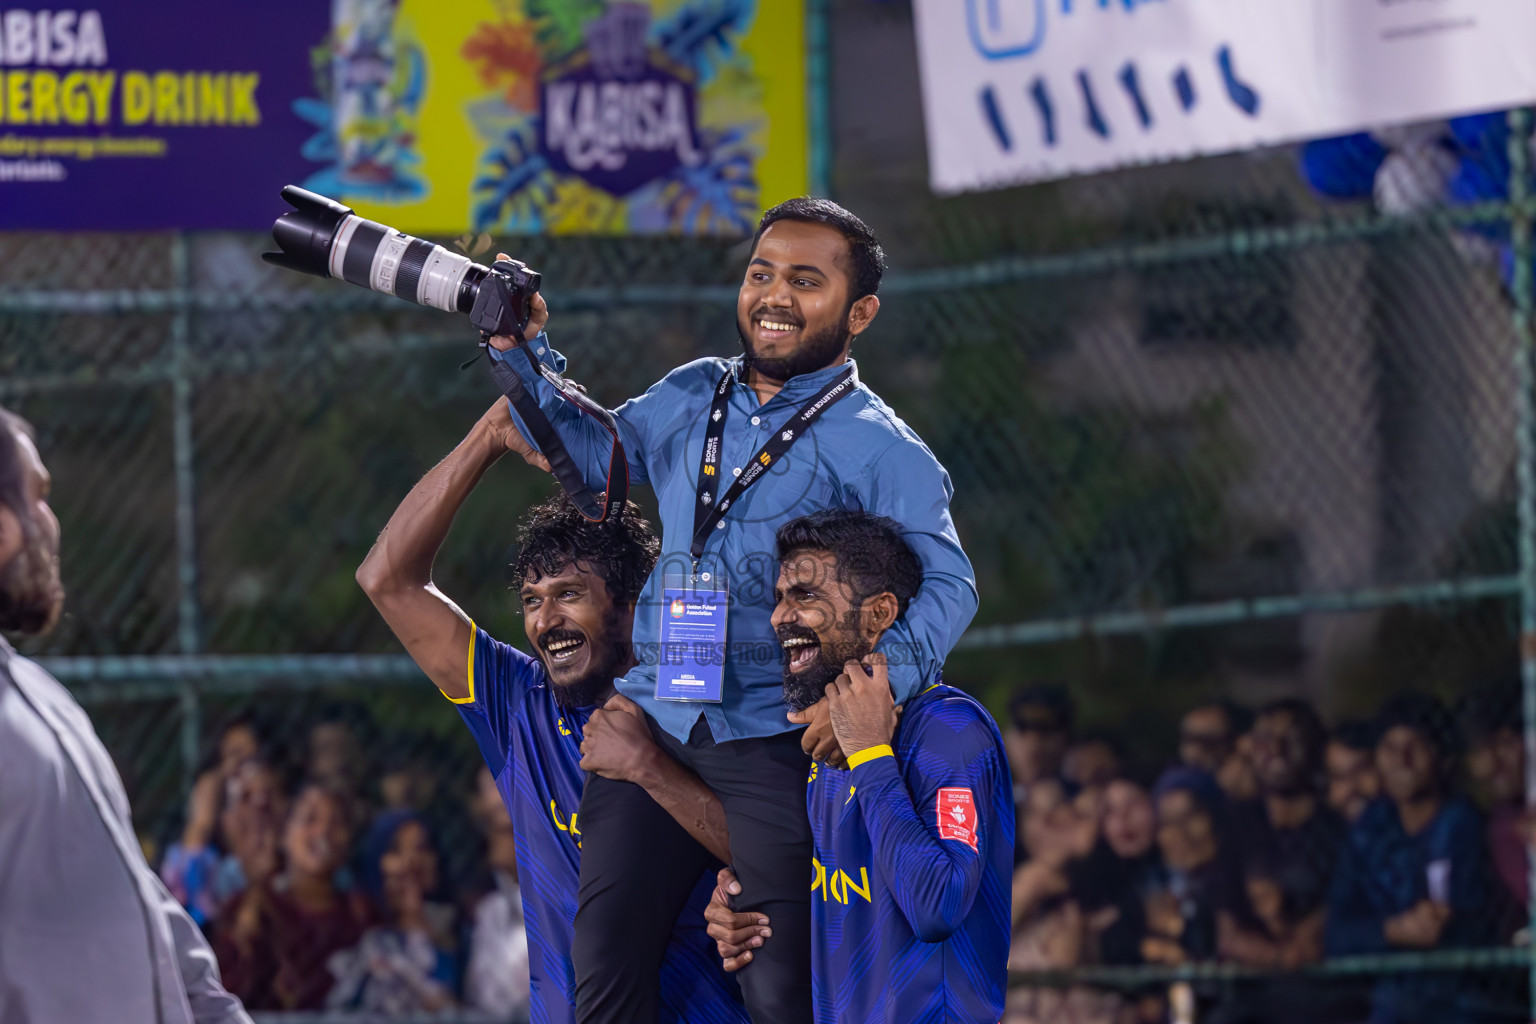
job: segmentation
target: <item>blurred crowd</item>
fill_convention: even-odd
[[[1281,699],[1255,710],[1224,700],[1191,707],[1182,718],[1171,763],[1151,772],[1130,763],[1114,735],[1074,732],[1074,706],[1060,687],[1036,686],[1013,695],[1005,728],[1019,814],[1010,969],[1048,971],[1089,966],[1221,962],[1281,973],[1334,956],[1487,947],[1523,940],[1527,888],[1524,759],[1518,686],[1512,682],[1478,687],[1453,708],[1425,694],[1408,694],[1389,700],[1372,719],[1327,724],[1303,699]],[[1421,971],[1334,978],[1314,975],[1131,988],[1027,987],[1013,989],[1005,1024],[1039,1021],[1380,1022],[1525,1020],[1526,994],[1519,976],[1508,971]]]
[[[1286,698],[1254,710],[1223,700],[1191,707],[1166,745],[1177,754],[1153,770],[1131,762],[1116,735],[1075,730],[1075,708],[1065,688],[1040,684],[1015,693],[1003,724],[1019,810],[1010,969],[1047,972],[1089,966],[1225,962],[1277,973],[1276,979],[1171,986],[1024,986],[1013,989],[1005,1024],[1033,1022],[1339,1022],[1521,1020],[1527,994],[1518,971],[1428,971],[1335,978],[1278,976],[1329,956],[1489,947],[1524,940],[1530,821],[1524,809],[1525,760],[1517,684],[1479,686],[1452,708],[1425,694],[1389,700],[1372,719],[1326,724],[1310,703]],[[160,859],[161,876],[213,942],[226,985],[255,1010],[357,1009],[388,1017],[464,1007],[509,1020],[526,1013],[528,962],[512,829],[494,782],[484,768],[464,793],[446,792],[442,773],[455,756],[419,742],[374,743],[362,708],[340,704],[319,712],[291,757],[279,757],[259,719],[244,716],[227,723],[189,798],[184,825]]]
[[[320,711],[297,752],[275,747],[259,719],[245,715],[226,724],[189,798],[184,826],[160,858],[160,876],[212,941],[226,987],[252,1010],[364,1010],[376,1016],[405,1016],[457,1008],[477,1009],[497,1020],[520,1019],[528,1005],[528,957],[511,824],[490,774],[482,767],[469,793],[445,793],[442,758],[426,739],[373,745],[369,716],[357,705],[337,705]]]

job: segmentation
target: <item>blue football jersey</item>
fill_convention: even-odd
[[[1015,823],[1011,780],[1000,734],[991,716],[973,698],[947,685],[935,683],[906,705],[892,745],[895,756],[877,756],[845,771],[814,764],[808,786],[808,807],[816,851],[812,869],[813,975],[817,1024],[984,1024],[1001,1019],[1005,1001]]]
[[[472,626],[468,698],[452,699],[476,740],[507,807],[514,829],[530,959],[532,1024],[574,1024],[574,974],[570,958],[577,904],[581,836],[578,811],[585,780],[579,747],[591,708],[562,709],[553,697],[541,662]],[[707,936],[702,913],[714,889],[714,876],[706,872],[678,920],[660,972],[661,1023],[748,1024],[735,980],[724,972],[714,941]]]

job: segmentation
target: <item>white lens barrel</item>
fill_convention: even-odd
[[[473,263],[469,258],[377,223],[353,216],[346,219],[337,230],[328,261],[330,275],[358,285],[444,311],[456,312],[459,291],[466,274]]]
[[[396,294],[396,282],[402,259],[411,243],[416,240],[410,236],[400,232],[391,232],[380,241],[375,250],[370,270],[370,286],[373,290],[389,294]]]
[[[365,287],[370,287],[369,282],[365,280],[358,281],[346,276],[344,272],[344,264],[354,236],[359,226],[368,223],[361,218],[353,215],[345,218],[338,227],[329,252],[328,263],[328,273],[333,278],[348,280],[351,283],[360,284]]]
[[[458,297],[464,279],[473,262],[470,258],[449,251],[441,246],[434,245],[420,272],[415,299],[420,304],[451,312],[458,312]]]

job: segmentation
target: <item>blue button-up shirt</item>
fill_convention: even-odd
[[[795,517],[830,508],[862,509],[896,520],[923,566],[921,591],[878,645],[889,661],[892,689],[900,702],[937,677],[941,664],[975,614],[977,602],[973,568],[961,547],[948,507],[953,491],[947,472],[917,435],[855,375],[855,390],[831,406],[771,469],[734,502],[718,528],[711,531],[698,569],[728,578],[730,598],[723,699],[719,704],[655,700],[662,583],[665,575],[690,573],[698,474],[713,391],[728,366],[735,376],[722,443],[720,492],[801,407],[847,370],[843,364],[793,378],[765,404],[740,379],[741,359],[706,358],[687,363],[614,411],[633,484],[650,483],[656,493],[662,525],[662,554],[637,607],[633,636],[641,663],[617,684],[620,691],[644,708],[672,735],[685,741],[702,713],[716,741],[772,735],[791,730],[782,699],[782,653],[771,624],[778,567],[775,544],[776,529]],[[520,353],[508,361],[531,388],[594,492],[604,490],[612,437],[599,424],[562,400]],[[530,343],[540,360],[563,374],[567,363],[542,334]]]

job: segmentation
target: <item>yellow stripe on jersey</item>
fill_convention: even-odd
[[[847,759],[848,769],[853,769],[863,764],[881,757],[894,757],[894,752],[888,744],[883,744],[868,748],[851,755]]]
[[[468,696],[464,698],[454,698],[441,691],[446,699],[455,704],[467,704],[475,702],[475,653],[477,629],[473,620],[470,620],[470,637],[468,651],[467,668]]]

